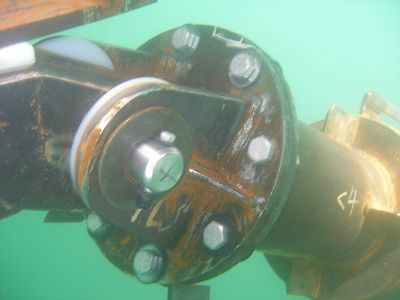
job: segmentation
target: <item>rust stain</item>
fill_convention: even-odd
[[[280,145],[282,138],[282,120],[279,113],[282,108],[275,96],[272,100],[276,113],[272,116],[267,129],[265,129],[266,118],[251,101],[251,97],[231,90],[229,82],[221,81],[215,76],[202,76],[203,68],[195,69],[203,64],[195,59],[190,66],[177,65],[176,61],[169,56],[170,46],[160,47],[156,43],[153,51],[160,51],[158,56],[143,62],[123,63],[128,60],[124,57],[116,60],[118,75],[129,73],[136,74],[143,72],[177,83],[186,79],[185,85],[204,88],[210,91],[226,92],[232,96],[237,96],[249,102],[248,110],[243,117],[240,131],[235,140],[230,144],[220,160],[214,160],[200,155],[194,150],[188,168],[198,171],[204,177],[200,178],[189,172],[165,197],[148,209],[134,211],[130,217],[132,227],[139,240],[134,243],[121,233],[119,239],[112,238],[107,245],[107,255],[123,269],[132,262],[137,244],[146,243],[152,240],[168,253],[169,261],[165,275],[162,279],[162,283],[180,282],[193,278],[219,266],[229,255],[222,257],[214,257],[204,249],[202,242],[202,234],[204,227],[211,218],[217,215],[222,215],[230,218],[237,232],[236,249],[240,251],[239,247],[244,238],[248,238],[267,203],[259,201],[260,197],[267,197],[275,181],[270,179],[268,184],[257,184],[240,176],[243,167],[240,162],[247,159],[246,145],[253,134],[264,134],[276,131],[275,141]],[[79,148],[80,157],[79,183],[81,185],[92,156],[96,156],[98,143],[101,132],[92,133]],[[261,90],[251,90],[255,95],[264,91],[268,85],[263,81]],[[166,236],[170,239],[167,246],[156,237]],[[218,54],[223,50],[218,43],[215,49]],[[237,251],[236,261],[230,262],[231,266],[236,263],[240,255]],[[118,57],[118,52],[110,53],[113,58]],[[218,187],[218,183],[225,186],[225,190]],[[277,156],[274,167],[281,157]],[[260,168],[254,172],[258,176]],[[186,197],[182,204],[182,197]]]
[[[71,139],[70,135],[56,135],[52,134],[48,139],[45,144],[45,148],[44,153],[45,159],[52,165],[58,169],[62,171],[68,171],[68,162],[69,154],[70,150],[68,146],[71,144]]]
[[[98,240],[97,242],[104,255],[119,268],[123,271],[132,274],[132,261],[134,253],[137,251],[138,245],[137,241],[134,236],[126,234],[126,232],[116,228],[114,228],[111,233],[106,239],[102,240]]]
[[[131,236],[127,236],[123,238],[120,240],[120,245],[126,245],[130,242],[132,241],[132,237]]]
[[[10,128],[10,124],[6,122],[0,122],[0,134],[5,132],[5,131],[9,126]]]
[[[203,222],[209,217],[218,213],[231,215],[241,240],[249,231],[255,223],[259,215],[252,207],[237,200],[233,195],[220,190],[216,187],[205,183],[196,178],[186,177],[179,185],[176,189],[171,192],[166,199],[169,209],[174,208],[175,200],[179,193],[186,193],[191,200],[191,210],[193,214],[189,222],[186,227],[186,231],[184,235],[178,242],[175,247],[170,253],[170,263],[166,275],[163,279],[163,282],[172,282],[179,281],[183,278],[188,278],[196,274],[200,274],[214,267],[219,261],[219,259],[214,259],[210,261],[209,255],[203,251],[201,228],[203,228]],[[218,169],[222,172],[220,163],[202,158],[195,153],[192,157],[191,167],[201,168],[207,166],[206,174],[219,180],[237,189],[237,185],[233,184],[235,176],[219,174]],[[241,188],[240,192],[249,196],[256,196],[254,189],[258,189],[253,185],[249,185],[243,184],[246,188]]]
[[[44,155],[45,153],[45,142],[51,134],[48,130],[45,129],[44,124],[44,120],[41,105],[39,102],[34,99],[30,102],[30,106],[33,112],[34,119],[34,123],[30,129],[38,134],[40,139],[42,142],[39,149],[38,150],[40,154]]]
[[[67,0],[48,1],[44,0],[19,1],[7,0],[2,0],[0,3],[0,32],[13,34],[17,31],[16,39],[25,39],[33,38],[52,33],[56,30],[67,29],[71,27],[93,22],[99,20],[141,7],[157,0],[75,0],[71,1]],[[19,37],[20,33],[24,36]]]
[[[42,0],[20,1],[6,0],[0,2],[0,14],[2,17],[0,20],[0,31],[45,20],[47,19],[54,18],[80,11],[84,9],[93,8],[98,6],[100,0],[69,1],[71,0],[46,1]]]
[[[82,188],[84,178],[91,159],[94,155],[97,149],[98,141],[100,137],[102,131],[98,128],[94,128],[90,133],[87,138],[81,142],[78,148],[79,158],[79,168],[77,173],[78,177],[77,183],[79,188]]]
[[[339,270],[342,272],[349,272],[354,269],[364,265],[370,261],[372,257],[373,257],[378,254],[384,244],[385,240],[383,236],[372,241],[368,248],[354,260],[354,259],[347,260],[337,263],[333,266],[335,270]]]
[[[155,220],[155,217],[162,206],[163,202],[162,200],[158,202],[157,202],[155,206],[153,207],[149,216],[146,223],[146,227],[154,227],[158,228],[163,224],[160,222]]]

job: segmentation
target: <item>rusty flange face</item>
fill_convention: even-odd
[[[166,84],[166,82],[155,78],[139,78],[141,79],[132,80],[124,82],[111,89],[106,93],[92,106],[83,119],[78,128],[74,137],[70,154],[69,165],[72,182],[77,190],[82,190],[85,177],[85,173],[88,167],[88,163],[92,157],[92,152],[97,149],[97,142],[103,131],[114,116],[129,99],[125,99],[149,87]],[[86,201],[86,197],[82,198]]]
[[[145,109],[133,115],[117,128],[108,142],[99,160],[98,171],[98,185],[101,190],[101,194],[108,199],[107,201],[124,210],[132,211],[150,206],[164,195],[163,193],[156,193],[152,199],[139,199],[146,196],[140,193],[143,188],[138,180],[129,170],[130,160],[130,152],[134,151],[136,146],[153,138],[157,138],[162,132],[168,132],[174,135],[173,146],[177,148],[183,154],[184,166],[190,162],[192,138],[187,124],[183,118],[173,110],[159,107],[153,108]],[[93,194],[89,198],[95,201],[99,198]]]
[[[223,272],[245,258],[253,251],[258,240],[264,237],[271,227],[285,201],[287,191],[292,179],[297,144],[294,112],[287,88],[278,65],[250,42],[233,33],[208,26],[189,26],[164,33],[142,46],[140,50],[151,54],[158,63],[152,75],[174,84],[153,84],[122,99],[100,118],[78,150],[80,159],[73,159],[77,187],[90,207],[109,221],[117,225],[108,237],[97,242],[111,261],[125,271],[132,273],[132,264],[137,250],[147,243],[155,245],[164,252],[167,263],[160,281],[164,284],[194,282],[212,277]],[[169,191],[155,195],[149,205],[141,205],[140,187],[126,169],[128,154],[133,146],[157,135],[162,130],[171,131],[176,137],[176,145],[183,154],[185,162],[184,174],[177,185]],[[282,181],[286,185],[276,185]]]

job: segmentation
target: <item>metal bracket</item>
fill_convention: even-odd
[[[370,91],[365,94],[361,108],[360,113],[361,114],[375,120],[380,120],[381,114],[385,114],[393,119],[398,122],[400,122],[400,109],[389,102],[385,101],[374,92]]]
[[[182,286],[178,286],[172,285],[168,287],[168,300],[210,300],[210,288],[211,287],[202,285]]]

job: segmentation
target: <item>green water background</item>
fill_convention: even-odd
[[[193,0],[160,0],[158,3],[103,21],[69,30],[65,33],[134,49],[150,38],[165,30],[187,23],[214,24],[242,34],[255,42],[280,63],[293,95],[299,119],[306,122],[312,122],[324,117],[331,104],[338,104],[345,112],[358,113],[363,93],[371,89],[378,91],[385,98],[400,106],[400,1],[324,1],[308,0],[304,1],[286,0],[277,1]],[[117,269],[103,257],[87,234],[84,223],[74,224],[43,224],[44,212],[22,212],[14,216],[0,221],[0,299],[13,300],[80,299],[151,300],[166,299],[166,289],[157,285],[145,286]],[[304,299],[300,297],[287,296],[283,282],[275,275],[261,254],[257,253],[221,276],[208,282],[212,288],[212,300]]]

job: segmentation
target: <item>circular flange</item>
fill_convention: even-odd
[[[195,48],[185,60],[176,57],[173,41],[176,30],[166,32],[145,43],[139,50],[149,53],[157,58],[160,66],[157,75],[170,82],[181,86],[200,89],[201,91],[239,98],[244,104],[242,119],[232,125],[228,138],[224,138],[224,151],[215,156],[202,155],[201,149],[205,148],[213,150],[222,138],[214,139],[210,136],[202,141],[194,137],[189,174],[182,180],[182,184],[156,208],[152,208],[149,214],[165,217],[179,213],[178,206],[174,206],[173,199],[183,193],[188,200],[182,207],[187,204],[193,212],[188,225],[191,229],[184,232],[176,244],[163,244],[159,239],[163,231],[159,229],[155,235],[149,238],[147,229],[137,233],[137,238],[143,238],[146,234],[146,242],[158,242],[158,246],[168,248],[170,257],[166,272],[161,280],[163,283],[194,282],[210,278],[228,269],[248,256],[254,249],[258,241],[265,239],[283,207],[294,176],[298,143],[297,122],[290,93],[282,75],[282,71],[274,61],[253,43],[239,35],[220,28],[205,26],[195,26],[197,35],[201,38]],[[233,226],[237,234],[234,245],[221,256],[207,250],[203,244],[202,237],[207,225],[217,215],[223,215]],[[232,61],[239,64],[244,60],[234,61],[244,53],[253,53],[256,62],[249,61],[250,71],[249,83],[243,84],[232,81],[232,71],[239,69],[231,67]],[[220,118],[212,121],[211,128],[223,120],[224,111],[222,107]],[[148,223],[142,211],[135,222]],[[254,147],[260,136],[268,140],[260,146]],[[208,119],[199,111],[194,120]],[[176,207],[160,215],[160,210]],[[209,124],[205,122],[201,125],[206,129]],[[268,155],[259,152],[268,149]],[[258,156],[254,160],[254,152]],[[244,73],[247,77],[247,68]]]
[[[160,281],[165,284],[194,282],[206,279],[221,273],[247,257],[253,251],[258,240],[262,240],[271,228],[285,203],[287,193],[292,182],[296,163],[297,144],[296,119],[289,92],[276,63],[252,43],[238,35],[221,29],[197,25],[197,31],[201,39],[193,52],[183,61],[175,57],[172,42],[174,30],[162,34],[143,45],[140,49],[151,54],[156,65],[154,74],[179,86],[168,85],[163,81],[152,78],[131,80],[113,89],[101,98],[86,116],[75,137],[73,150],[71,154],[71,173],[77,188],[93,211],[102,212],[105,218],[118,225],[106,240],[98,242],[101,248],[114,263],[131,273],[132,260],[140,246],[151,243],[168,253],[168,264]],[[182,152],[187,170],[177,186],[167,192],[155,195],[143,193],[142,185],[129,170],[129,153],[138,145],[160,136],[163,130],[175,135],[174,146]],[[231,61],[245,49],[252,51],[263,61],[249,85],[233,84],[229,75]],[[203,231],[219,215],[230,226],[234,235],[228,234],[227,239],[218,251],[211,251],[203,244]],[[268,143],[259,144],[257,137],[263,137]],[[268,157],[263,153],[264,149],[269,149]]]

